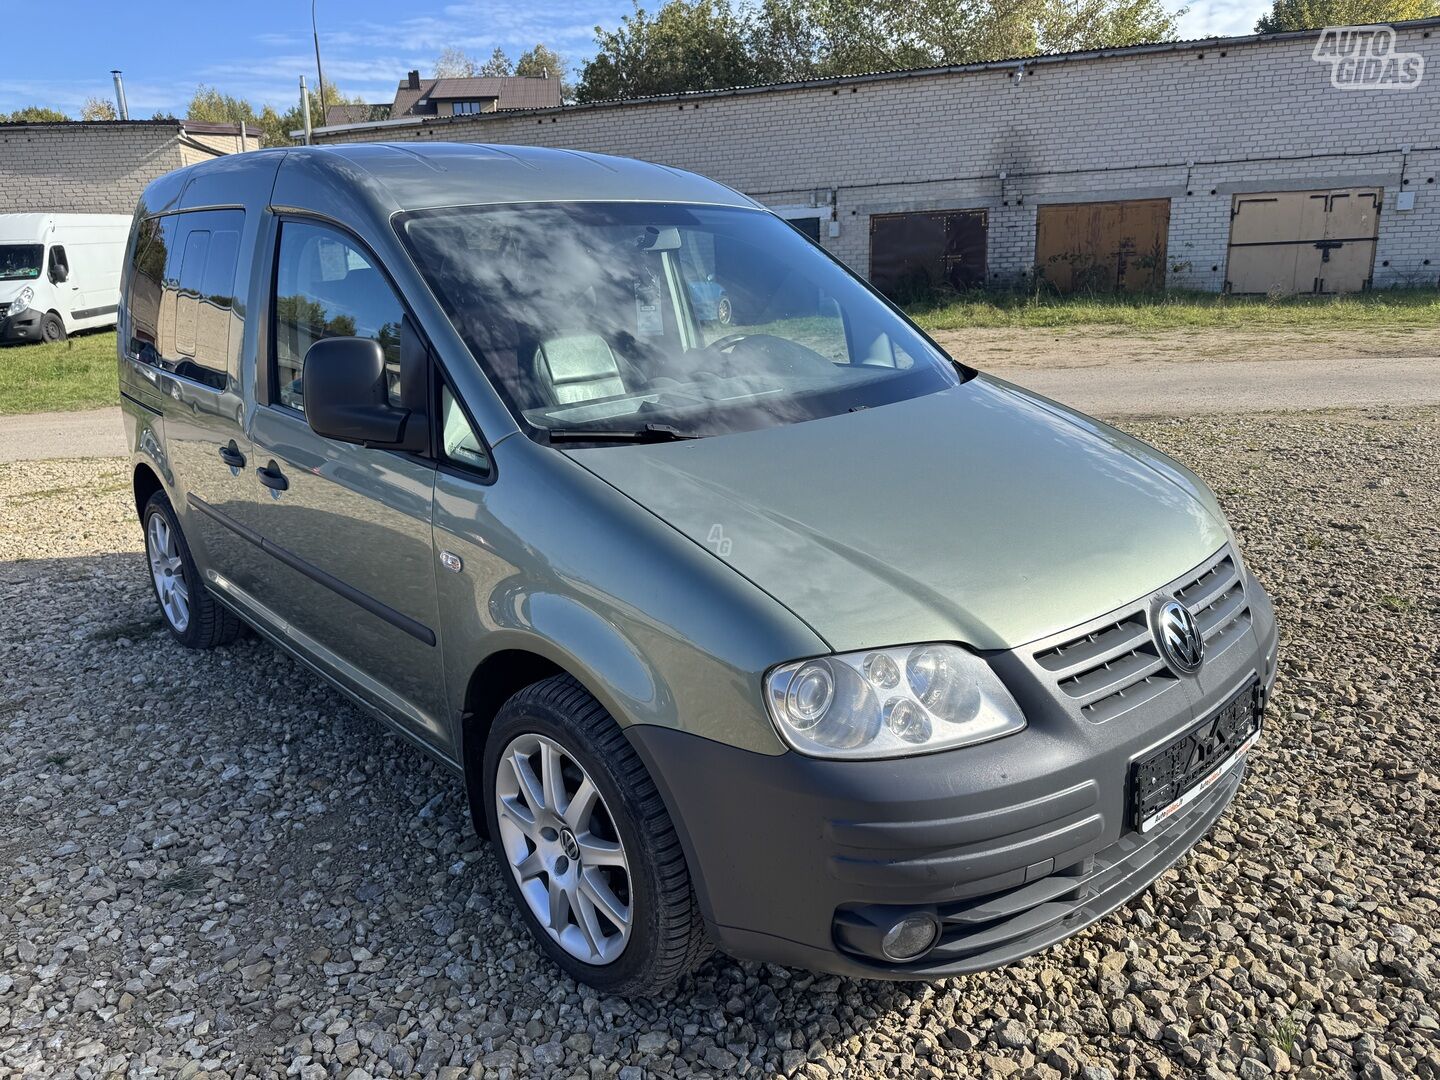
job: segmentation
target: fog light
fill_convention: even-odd
[[[933,918],[924,914],[910,914],[899,920],[884,935],[881,942],[882,950],[887,958],[896,961],[907,961],[915,959],[933,947],[939,937],[939,927]]]

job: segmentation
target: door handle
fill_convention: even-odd
[[[235,470],[242,469],[246,463],[245,456],[241,453],[233,440],[227,445],[219,448],[219,456],[226,465]]]
[[[288,481],[280,470],[277,464],[273,460],[266,466],[257,468],[256,474],[262,484],[276,493],[289,489]]]

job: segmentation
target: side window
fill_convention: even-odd
[[[442,448],[445,458],[458,464],[489,473],[491,460],[448,386],[442,386],[441,396]]]
[[[49,256],[48,275],[52,283],[59,283],[68,279],[69,273],[69,264],[65,249],[62,245],[56,245],[51,247]]]
[[[243,306],[233,294],[245,214],[238,210],[186,212],[142,221],[136,243],[128,299],[131,328],[130,353],[139,360],[222,390],[238,372],[233,345],[241,340],[235,324],[243,317]]]
[[[400,363],[403,308],[383,274],[355,244],[333,228],[288,220],[281,227],[274,294],[274,354],[272,400],[303,412],[303,365],[306,352],[317,341],[331,337],[360,337],[379,341],[385,354],[391,404],[400,405]]]
[[[161,367],[160,316],[164,274],[175,235],[175,217],[153,217],[144,219],[139,224],[132,257],[128,302],[130,329],[129,354],[142,362]]]

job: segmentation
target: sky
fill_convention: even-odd
[[[127,0],[66,0],[61,34],[51,36],[49,48],[9,50],[0,77],[0,113],[36,103],[76,115],[87,96],[114,97],[110,69],[123,68],[131,117],[144,119],[162,110],[182,116],[196,85],[213,85],[225,93],[283,109],[298,100],[298,77],[303,73],[313,87],[315,67],[309,4],[301,0],[242,0],[221,5],[209,0]],[[406,71],[417,68],[427,74],[440,50],[453,44],[483,59],[498,45],[514,56],[541,41],[577,66],[593,53],[595,25],[614,26],[631,7],[629,0],[523,0],[519,3],[383,3],[378,0],[316,0],[322,58],[327,83],[373,102],[389,102]],[[1267,5],[1264,0],[1194,0],[1181,23],[1182,38],[1248,34]],[[650,0],[645,6],[654,10],[663,0]]]

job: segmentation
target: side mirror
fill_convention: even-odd
[[[68,265],[64,263],[55,263],[51,268],[50,276],[52,283],[56,284],[65,283],[68,279]]]
[[[372,339],[339,337],[320,340],[307,350],[302,369],[305,417],[312,430],[323,437],[370,447],[418,452],[427,450],[428,432],[424,416],[390,404],[385,360],[381,345]]]

